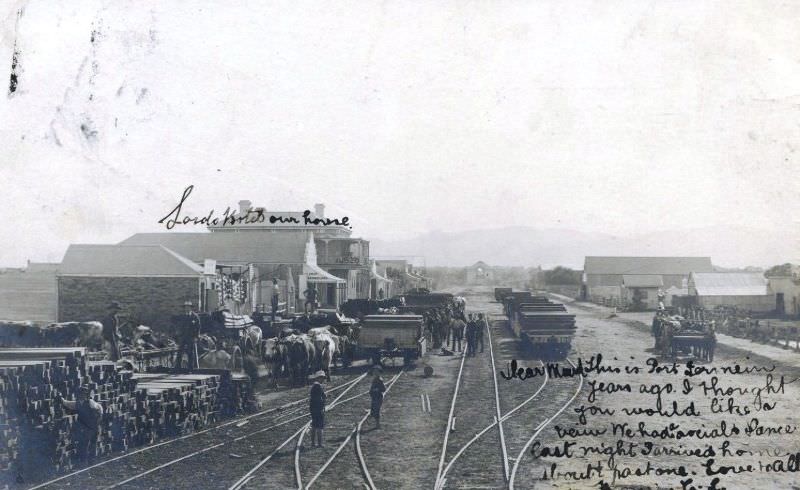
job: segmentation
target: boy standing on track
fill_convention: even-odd
[[[312,377],[315,381],[310,390],[309,409],[311,416],[311,431],[312,447],[318,446],[324,448],[324,439],[323,435],[325,406],[326,402],[326,394],[320,382],[326,378],[325,372],[321,370],[315,373]]]
[[[381,370],[377,365],[373,370],[373,380],[370,388],[371,406],[371,415],[376,421],[375,429],[380,429],[380,415],[384,394],[386,388],[380,374]]]

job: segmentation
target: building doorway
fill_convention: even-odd
[[[785,310],[784,293],[777,293],[776,296],[776,311],[778,315],[785,315]]]

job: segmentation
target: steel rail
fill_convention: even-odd
[[[314,482],[318,479],[335,459],[349,442],[355,434],[358,441],[362,425],[368,418],[371,413],[367,412],[345,439],[337,448],[333,455],[329,457],[327,461],[323,464],[314,476],[310,479],[305,487],[307,489],[312,486]],[[367,469],[360,447],[357,447],[357,452],[361,468],[365,478],[370,488],[374,490],[375,486]],[[394,384],[405,371],[401,371],[390,380],[386,389],[384,396],[388,394]]]
[[[579,394],[582,388],[584,380],[584,376],[580,373],[579,378],[580,381],[574,394],[555,414],[544,421],[538,426],[536,431],[520,451],[514,464],[508,484],[508,490],[514,490],[515,477],[521,460],[539,434],[543,431],[545,427],[563,412],[575,399]],[[575,365],[570,359],[566,360],[576,369]]]
[[[465,354],[462,350],[462,357],[456,382],[446,426],[442,448],[435,485],[435,489],[441,488],[441,475],[443,470],[450,430],[451,430],[453,417],[463,371],[464,362],[466,358]]]
[[[442,477],[444,479],[454,464],[467,449],[481,437],[490,430],[497,425],[497,420],[478,433],[459,450],[452,458],[443,472]],[[536,398],[548,382],[549,377],[545,369],[545,377],[544,381],[533,395],[531,396],[501,417],[500,421],[504,421],[508,419],[530,402]]]
[[[287,439],[275,450],[269,455],[261,460],[249,471],[242,477],[229,487],[229,490],[236,490],[240,488],[254,475],[256,471],[269,461],[277,452],[280,449],[289,443],[303,431],[305,431],[310,425],[310,421],[307,422],[291,436]],[[337,405],[337,401],[343,397],[348,391],[354,387],[358,383],[353,383],[338,396],[326,410],[329,411]],[[367,372],[358,377],[356,381],[361,381],[367,376]],[[293,420],[306,417],[306,415],[280,423],[283,425]],[[351,397],[350,400],[357,397]]]
[[[265,410],[243,417],[234,419],[224,423],[182,436],[164,441],[135,450],[100,462],[58,477],[31,487],[27,490],[36,490],[78,475],[99,467],[145,452],[167,445],[194,437],[239,423],[243,421],[280,411],[307,401],[307,398],[303,398],[285,404],[280,406]],[[329,391],[338,390],[356,382],[358,378],[336,386]],[[280,415],[286,415],[284,412]]]

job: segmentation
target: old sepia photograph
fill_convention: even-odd
[[[0,490],[506,489],[647,490],[800,489],[800,14],[800,2],[769,0],[358,0],[325,2],[269,0],[0,0],[0,462]]]

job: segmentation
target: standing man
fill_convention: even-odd
[[[187,300],[184,304],[184,313],[178,317],[178,331],[179,345],[178,356],[176,362],[176,369],[182,368],[184,354],[186,354],[188,361],[188,369],[191,371],[198,367],[198,362],[196,348],[196,342],[200,333],[200,318],[193,310],[193,303]]]
[[[317,297],[317,292],[312,282],[308,287],[303,293],[305,297],[305,301],[304,310],[309,313],[309,305],[310,307],[310,312],[314,313],[316,307]]]
[[[272,309],[271,314],[271,322],[275,323],[276,319],[276,315],[278,307],[279,299],[279,287],[277,278],[272,278],[272,283],[271,290],[272,288],[271,301],[271,305]]]
[[[77,454],[79,459],[83,462],[92,463],[95,457],[98,432],[103,410],[101,405],[90,398],[90,390],[86,387],[80,387],[76,401],[61,400],[62,405],[66,408],[71,411],[77,412],[78,421],[75,427],[76,432]]]
[[[462,342],[464,331],[466,325],[464,321],[460,318],[456,318],[451,321],[452,345],[452,349],[455,353],[456,349],[456,342],[458,346],[458,351],[462,351]]]
[[[378,365],[373,368],[373,380],[370,388],[371,406],[370,415],[376,420],[376,429],[380,429],[380,413],[384,395],[386,388],[380,374],[381,369]]]
[[[311,388],[309,402],[309,409],[311,416],[311,431],[312,447],[318,446],[324,448],[324,435],[323,437],[325,408],[327,396],[321,383],[326,377],[325,372],[321,370],[312,375],[314,382]]]
[[[382,287],[380,287],[378,293],[378,298],[379,300],[383,300],[384,298],[384,291]]]
[[[476,349],[478,344],[480,344],[480,352],[483,353],[484,351],[484,329],[487,325],[485,318],[483,313],[478,313],[477,316],[476,344]]]
[[[119,342],[119,329],[120,321],[118,313],[121,309],[120,303],[116,301],[112,301],[108,308],[109,314],[102,320],[103,330],[103,340],[109,344],[109,354],[112,361],[118,361],[120,357]]]
[[[467,356],[474,356],[475,354],[476,327],[476,322],[473,314],[470,312],[466,328],[466,329]]]

